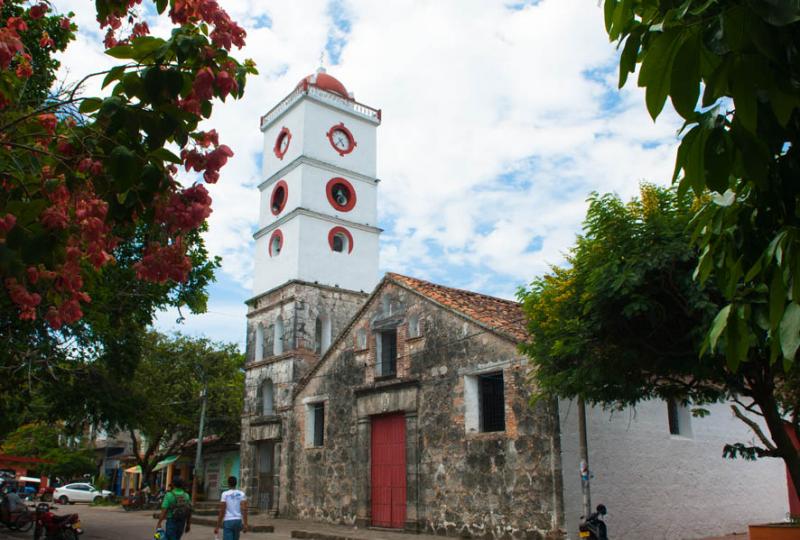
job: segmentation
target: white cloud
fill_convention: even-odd
[[[328,68],[362,102],[383,110],[383,124],[379,129],[378,164],[380,177],[379,210],[383,228],[381,267],[506,296],[557,261],[572,243],[586,208],[585,199],[590,191],[615,191],[625,197],[635,194],[641,179],[668,182],[674,157],[676,120],[670,112],[655,125],[646,114],[643,96],[632,79],[627,90],[616,94],[616,50],[604,34],[601,8],[584,0],[545,0],[514,11],[501,2],[456,0],[432,2],[351,0],[330,5],[321,0],[296,2],[225,0],[224,6],[248,31],[247,48],[238,56],[255,58],[261,74],[249,81],[244,100],[217,105],[212,124],[236,154],[211,190],[214,206],[207,240],[212,253],[224,256],[222,272],[248,289],[252,271],[251,235],[257,221],[256,186],[261,178],[258,159],[263,145],[257,119],[289,92],[300,78],[314,70],[330,36],[339,41],[339,64]],[[102,65],[100,51],[87,40],[64,60],[73,77],[86,67],[85,58]],[[71,6],[97,35],[89,4],[71,0],[57,3]],[[348,32],[337,25],[333,15],[347,18]]]

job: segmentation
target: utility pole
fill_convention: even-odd
[[[201,469],[202,453],[202,448],[204,433],[204,429],[207,401],[207,388],[208,384],[206,379],[202,393],[202,399],[201,412],[199,426],[199,432],[197,441],[193,480],[192,481],[191,494],[192,504],[196,503],[198,478]]]
[[[579,398],[578,403],[578,421],[579,439],[580,467],[581,483],[583,499],[583,515],[588,518],[591,513],[590,476],[586,419],[586,407],[583,398]]]

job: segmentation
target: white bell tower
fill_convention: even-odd
[[[320,68],[316,73],[303,79],[291,93],[261,118],[261,130],[264,134],[263,175],[266,179],[260,185],[260,213],[259,228],[255,235],[255,260],[254,297],[294,280],[369,293],[378,282],[379,229],[377,223],[376,130],[381,122],[381,111],[356,102],[343,84]]]

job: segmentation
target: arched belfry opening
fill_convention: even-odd
[[[277,355],[283,354],[284,350],[284,324],[282,316],[279,315],[275,322],[274,327],[274,336],[273,342],[274,354]]]
[[[330,316],[323,310],[321,310],[318,315],[315,322],[315,327],[314,348],[315,352],[321,355],[325,353],[330,346],[331,342],[331,338],[332,328]]]

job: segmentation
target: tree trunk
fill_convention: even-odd
[[[761,410],[772,440],[775,446],[777,455],[783,460],[794,485],[796,494],[800,499],[800,455],[793,442],[786,430],[786,423],[780,415],[778,405],[774,395],[774,385],[769,384],[765,385],[753,385],[753,397]]]

